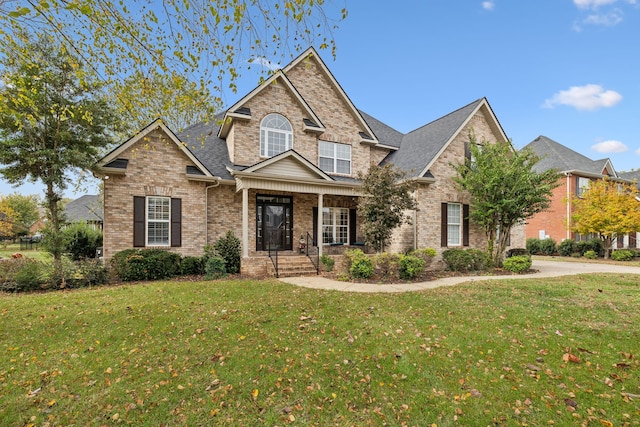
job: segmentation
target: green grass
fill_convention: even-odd
[[[39,261],[46,262],[50,262],[52,258],[50,254],[41,249],[40,243],[38,244],[37,249],[20,250],[20,243],[13,243],[6,245],[2,242],[0,242],[0,258],[11,258],[13,254],[17,253],[21,253],[25,257],[34,259]]]
[[[299,288],[276,281],[161,282],[42,294],[0,295],[0,424],[12,426],[39,425],[123,425],[146,426],[270,425],[357,426],[365,425],[472,426],[625,425],[640,425],[640,279],[632,275],[589,275],[552,279],[484,281],[416,293],[390,294],[354,294]],[[578,363],[566,360],[569,354],[580,358]]]

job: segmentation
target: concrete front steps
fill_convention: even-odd
[[[278,263],[279,277],[290,277],[309,276],[317,274],[316,269],[311,260],[305,255],[278,255]],[[275,269],[273,263],[269,260],[267,270],[269,274],[275,277]]]

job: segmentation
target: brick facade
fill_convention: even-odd
[[[128,163],[126,175],[110,174],[104,181],[104,256],[107,260],[116,252],[133,247],[133,196],[165,196],[182,199],[182,246],[167,249],[185,255],[201,255],[204,247],[207,229],[205,219],[205,183],[192,181],[186,178],[186,166],[194,165],[174,142],[161,131],[157,130],[150,133],[136,145],[123,153],[122,158],[128,159]]]
[[[243,235],[243,197],[247,197],[248,227],[247,256],[242,261],[242,274],[265,276],[270,262],[265,253],[256,247],[256,199],[258,195],[274,195],[291,197],[293,213],[293,249],[295,253],[300,236],[314,235],[313,209],[317,207],[321,193],[323,207],[356,209],[358,182],[351,189],[338,179],[334,184],[320,178],[315,170],[301,176],[299,167],[295,178],[280,176],[275,179],[266,178],[257,170],[260,183],[247,178],[246,187],[239,167],[235,175],[221,182],[187,175],[186,166],[197,166],[189,155],[160,127],[118,153],[118,159],[127,159],[126,174],[105,173],[104,188],[105,205],[104,256],[108,260],[115,252],[133,247],[133,197],[159,195],[182,199],[182,246],[166,249],[185,255],[201,255],[205,245],[214,243],[230,230],[241,239]],[[318,167],[318,140],[351,145],[351,178],[355,178],[358,171],[366,172],[372,164],[377,165],[389,154],[390,149],[363,143],[361,133],[371,133],[349,100],[323,66],[313,58],[307,58],[286,69],[286,77],[296,89],[304,102],[292,93],[286,80],[277,76],[246,99],[241,106],[250,110],[250,117],[234,117],[223,138],[232,165],[252,166],[268,160],[260,156],[260,123],[267,114],[278,113],[287,118],[293,127],[293,148],[301,157]],[[463,161],[470,132],[480,141],[495,141],[501,138],[498,124],[485,114],[486,109],[477,111],[437,157],[429,169],[436,179],[434,183],[420,185],[416,192],[419,209],[412,213],[415,225],[406,225],[395,231],[391,251],[430,247],[441,253],[441,202],[470,203],[468,195],[460,193],[453,182],[455,171],[451,165]],[[309,119],[310,110],[319,118],[326,131],[320,134],[304,129],[304,119]],[[484,236],[477,230],[471,229],[470,247],[485,248]],[[291,181],[297,182],[288,186],[297,190],[281,190]],[[293,170],[289,167],[271,168],[278,171]],[[363,235],[357,230],[356,238],[359,242]],[[439,267],[438,258],[431,266]]]

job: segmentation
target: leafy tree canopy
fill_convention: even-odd
[[[363,197],[359,197],[358,208],[358,213],[362,218],[362,231],[366,242],[371,245],[380,253],[390,242],[394,229],[405,223],[410,223],[411,219],[404,211],[418,208],[413,193],[415,182],[404,180],[406,174],[389,164],[382,167],[372,165],[366,174],[358,172],[358,178],[362,180],[362,189]]]
[[[3,84],[0,88],[0,140],[4,148],[0,151],[0,173],[9,183],[18,184],[25,180],[42,182],[45,187],[45,202],[49,218],[48,227],[51,234],[47,239],[56,261],[60,261],[61,247],[58,240],[61,222],[59,207],[62,192],[69,183],[68,172],[75,170],[88,170],[92,168],[98,157],[110,143],[115,121],[113,111],[106,100],[101,97],[100,85],[85,72],[84,64],[44,33],[36,40],[31,40],[28,34],[23,34],[20,39],[13,40],[14,55],[0,57]]]
[[[23,235],[28,234],[30,228],[40,217],[39,209],[40,201],[39,197],[35,195],[26,196],[15,193],[4,197],[3,201],[12,209],[15,214],[15,219],[12,230],[14,235]]]
[[[50,33],[70,52],[90,67],[89,71],[106,84],[117,98],[117,108],[136,118],[136,126],[147,124],[150,118],[167,116],[171,125],[183,127],[184,117],[174,123],[171,112],[184,108],[197,111],[196,119],[205,114],[210,118],[221,104],[226,90],[235,91],[237,79],[243,71],[255,67],[270,67],[288,52],[296,52],[314,44],[335,54],[335,44],[332,33],[347,12],[321,0],[168,0],[161,2],[147,0],[115,1],[105,0],[18,0],[0,2],[0,46],[13,43],[24,30],[33,34]],[[165,101],[174,95],[178,100],[177,105],[170,105]],[[159,100],[148,105],[147,100],[157,95]],[[186,92],[194,96],[182,98]],[[5,56],[12,53],[4,49]]]
[[[527,219],[549,207],[553,189],[559,184],[557,171],[549,170],[539,174],[533,169],[539,158],[530,150],[515,151],[508,141],[492,143],[478,143],[473,135],[470,134],[469,155],[464,162],[454,166],[457,172],[456,182],[461,190],[468,191],[471,197],[470,210],[470,220],[483,230],[487,238],[488,251],[491,255],[495,265],[501,265],[509,234],[513,226],[523,223]]]
[[[606,178],[604,179],[591,181],[588,189],[579,197],[574,197],[572,202],[571,229],[576,232],[587,235],[593,233],[597,234],[604,242],[605,256],[607,258],[612,247],[612,243],[615,238],[629,233],[634,233],[640,230],[640,203],[637,199],[638,193],[637,187],[633,184],[624,182],[617,182]]]

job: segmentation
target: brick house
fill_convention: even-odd
[[[508,140],[487,100],[482,98],[409,133],[403,134],[357,109],[314,49],[310,48],[234,104],[216,120],[196,125],[176,134],[160,120],[155,121],[105,156],[97,165],[104,182],[104,255],[107,260],[117,251],[133,247],[164,248],[186,255],[201,255],[205,245],[216,241],[231,229],[242,241],[242,272],[248,274],[265,274],[270,264],[268,249],[276,247],[284,254],[295,254],[301,236],[310,236],[319,253],[336,253],[346,247],[363,245],[356,208],[361,186],[355,175],[371,166],[392,163],[405,171],[419,184],[415,194],[420,208],[412,214],[413,224],[397,230],[390,251],[403,251],[411,248],[434,247],[440,252],[449,247],[485,247],[484,235],[468,223],[469,196],[457,190],[451,178],[456,174],[450,164],[463,161],[471,132],[480,141]],[[511,238],[515,246],[524,246],[524,231],[518,229]]]
[[[592,236],[584,236],[571,231],[572,200],[574,196],[579,196],[589,188],[590,181],[602,179],[606,177],[623,182],[632,182],[632,177],[623,173],[618,174],[609,159],[592,160],[545,136],[540,136],[524,147],[530,149],[542,159],[534,166],[536,171],[541,172],[551,169],[555,169],[560,173],[559,186],[554,189],[551,206],[547,211],[539,213],[527,221],[526,232],[526,238],[551,238],[559,242],[566,239],[573,239],[577,241],[585,240]],[[620,236],[616,247],[633,248],[639,247],[637,238],[638,232],[634,235]]]

